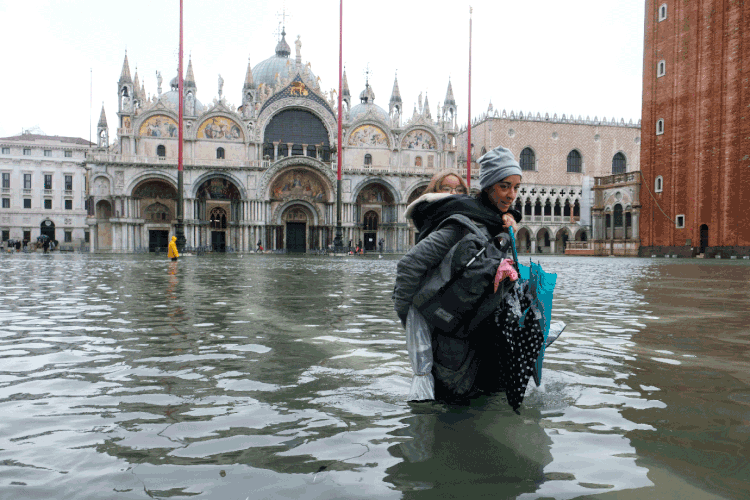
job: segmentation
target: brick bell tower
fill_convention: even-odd
[[[685,256],[723,257],[750,255],[750,83],[750,2],[654,0],[646,0],[644,51],[641,166],[642,175],[641,200],[641,256],[677,254]]]

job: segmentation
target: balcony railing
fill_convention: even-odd
[[[177,166],[177,158],[173,157],[151,156],[137,156],[110,154],[92,154],[89,161],[93,163],[123,163],[141,165],[165,164]],[[210,167],[227,167],[231,168],[246,167],[253,167],[268,168],[272,162],[265,160],[237,160],[215,159],[183,158],[183,166]]]
[[[606,185],[619,184],[631,182],[635,182],[640,180],[640,171],[633,171],[620,174],[616,174],[602,177],[595,177],[595,185],[598,186]]]

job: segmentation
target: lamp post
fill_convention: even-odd
[[[185,246],[186,241],[184,231],[184,209],[183,205],[184,201],[183,156],[183,69],[183,0],[180,0],[179,38],[178,85],[178,189],[177,216],[177,222],[175,226],[175,235],[177,239],[176,243],[179,251],[183,251]]]
[[[471,138],[471,56],[472,34],[472,14],[473,10],[470,6],[469,43],[469,57],[468,80],[468,113],[467,144],[467,176],[466,181],[469,188],[471,187],[471,170],[472,152],[471,145],[472,147]]]
[[[342,37],[343,15],[343,0],[340,0],[340,24],[339,65],[339,81],[337,122],[338,126],[337,135],[337,191],[336,210],[337,216],[336,229],[336,233],[334,241],[334,247],[336,251],[340,251],[343,246],[342,211],[342,110]]]

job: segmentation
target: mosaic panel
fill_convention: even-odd
[[[404,138],[402,142],[402,147],[406,149],[420,149],[433,150],[437,149],[437,141],[428,131],[417,129],[408,133]]]
[[[243,140],[242,128],[235,122],[224,117],[212,117],[203,122],[199,127],[196,138],[232,140],[239,141]]]
[[[377,126],[369,125],[363,125],[356,128],[349,137],[348,146],[365,147],[389,147],[389,143],[385,132]]]
[[[271,190],[271,200],[277,201],[281,201],[289,199],[308,199],[319,202],[326,201],[326,191],[320,179],[314,174],[306,170],[300,169],[293,169],[284,172],[273,182]]]
[[[157,137],[177,137],[178,133],[178,127],[176,121],[169,117],[164,115],[156,115],[151,117],[142,124],[138,133],[142,136]]]

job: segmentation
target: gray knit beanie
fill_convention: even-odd
[[[517,175],[522,176],[522,171],[518,163],[515,159],[511,151],[499,145],[485,154],[476,161],[480,166],[480,174],[479,178],[481,190],[486,190],[496,183],[511,175]]]

